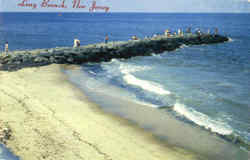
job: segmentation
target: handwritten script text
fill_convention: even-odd
[[[19,7],[36,9],[39,8],[59,8],[64,9],[68,8],[77,9],[88,9],[90,13],[91,12],[94,12],[98,10],[102,10],[106,12],[108,12],[110,9],[110,7],[106,6],[101,6],[97,5],[97,4],[96,0],[92,0],[90,5],[87,5],[87,1],[85,0],[71,0],[72,1],[69,3],[66,2],[70,0],[40,0],[40,2],[36,3],[31,0],[17,0],[19,1],[17,5]],[[69,4],[71,5],[66,5]]]

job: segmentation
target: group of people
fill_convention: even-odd
[[[186,30],[186,32],[182,31],[184,30],[178,29],[177,33],[175,32],[174,31],[173,35],[169,29],[166,29],[164,35],[168,37],[175,36],[184,36],[184,33],[188,34],[192,34],[191,26],[190,28],[189,26]],[[198,35],[202,35],[203,33],[198,27],[195,31],[195,34]],[[218,33],[218,28],[215,28],[214,31],[214,35],[217,35]],[[208,29],[207,34],[210,34],[210,29]]]
[[[77,39],[74,39],[73,49],[74,48],[79,48],[80,46],[80,40],[76,38]],[[106,34],[104,39],[104,43],[107,44],[109,40],[109,36]]]
[[[76,38],[74,39],[73,48],[79,48],[80,46],[80,40]],[[6,42],[4,48],[5,53],[7,54],[9,51],[9,46],[8,42]],[[106,43],[108,43],[109,38],[108,35],[106,35],[104,41]]]
[[[166,29],[164,35],[168,37],[177,36],[177,35],[179,36],[183,36],[184,34],[184,32],[180,29],[177,30],[177,34],[176,32],[173,33],[173,35],[169,29]],[[79,48],[80,46],[80,40],[78,39],[74,39],[73,49],[74,48]],[[7,41],[5,44],[5,53],[8,53],[9,51],[9,45]],[[109,40],[109,36],[106,34],[104,39],[104,43],[107,44]],[[200,29],[196,29],[195,34],[200,35],[202,35],[203,34]],[[191,27],[187,28],[187,29],[185,33],[190,34],[192,34]],[[135,35],[134,34],[131,38],[131,40],[139,40],[139,38]],[[218,33],[218,28],[215,28],[214,33],[214,35],[217,35]],[[210,29],[208,29],[207,34],[210,34]],[[159,35],[154,34],[153,38],[154,37],[156,37]]]
[[[168,37],[179,36],[184,36],[186,34],[188,35],[193,34],[192,31],[191,27],[189,27],[185,30],[187,31],[184,31],[180,29],[177,30],[177,32],[171,32],[170,29],[166,29],[164,33],[164,35]],[[203,32],[198,28],[197,28],[194,33],[197,35],[201,36],[201,35],[205,33]],[[135,35],[134,34],[131,38],[131,40],[138,40],[139,38]],[[156,38],[158,37],[163,35],[160,34],[155,34],[151,37]],[[217,35],[218,33],[218,28],[215,28],[214,31],[214,35]],[[209,28],[206,34],[210,34],[210,30]],[[149,38],[146,35],[145,39]]]
[[[174,36],[178,36],[176,35],[183,36],[184,34],[184,32],[180,29],[178,29],[177,33],[175,32],[174,31],[173,35],[169,29],[166,29],[164,35],[169,37]]]
[[[172,35],[172,31],[171,33],[170,29],[166,29],[164,33],[164,35],[168,37],[177,36],[184,36],[185,32],[187,34],[192,34],[191,26],[190,28],[189,26],[186,30],[186,32],[182,31],[184,30],[178,29],[176,33],[175,31]],[[78,48],[80,45],[80,40],[76,39],[74,39],[74,43],[73,47],[76,48]],[[109,40],[109,36],[106,34],[104,39],[104,43],[107,44]],[[201,35],[203,34],[200,29],[196,29],[195,34],[197,35]],[[134,36],[131,36],[131,40],[139,40],[139,39],[136,35],[132,35]],[[218,33],[218,28],[215,28],[214,33],[216,36]],[[207,34],[210,34],[210,29],[208,29]],[[158,37],[158,35],[156,34],[154,34],[153,37]],[[147,38],[149,37],[145,37],[145,39]]]

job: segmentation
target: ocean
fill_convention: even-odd
[[[212,33],[217,27],[220,34],[230,36],[230,41],[226,43],[209,45],[193,46],[183,46],[175,51],[165,53],[157,55],[153,53],[152,56],[144,57],[136,57],[129,59],[114,59],[110,62],[82,64],[79,68],[78,75],[74,77],[70,69],[64,72],[71,77],[72,82],[85,89],[86,93],[100,104],[105,106],[105,102],[99,101],[95,98],[98,93],[93,91],[99,90],[112,97],[119,97],[160,111],[162,116],[172,116],[177,120],[189,125],[194,128],[200,127],[203,130],[210,133],[217,133],[221,135],[232,135],[240,137],[246,143],[250,143],[250,46],[250,14],[216,14],[152,13],[64,13],[60,15],[57,13],[0,13],[0,50],[3,50],[4,44],[8,40],[10,50],[26,50],[44,48],[49,48],[69,46],[73,46],[73,39],[77,38],[81,41],[81,45],[103,42],[106,34],[108,34],[110,41],[125,41],[135,35],[141,38],[155,34],[163,34],[164,30],[169,29],[174,32],[180,29],[184,30],[191,26],[193,31],[198,27],[204,32],[211,30]],[[0,151],[0,159],[8,160],[13,158],[3,158]],[[150,119],[154,119],[154,113],[147,122],[150,123]],[[246,150],[243,146],[238,148]],[[115,110],[114,107],[108,110]],[[86,77],[83,82],[82,77]]]

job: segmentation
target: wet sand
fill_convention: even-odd
[[[100,105],[102,109],[106,112],[114,114],[124,118],[136,124],[155,135],[160,140],[173,146],[179,147],[196,153],[204,157],[200,159],[225,160],[249,160],[250,154],[243,150],[238,146],[226,141],[213,133],[206,130],[191,123],[187,123],[175,117],[170,108],[168,109],[157,109],[149,104],[144,104],[135,100],[134,98],[129,97],[129,94],[121,88],[108,84],[100,82],[90,76],[79,67],[65,67],[64,71],[71,81],[79,88],[83,91],[90,100]]]
[[[61,69],[59,65],[51,65],[44,67],[23,69],[16,72],[0,72],[0,123],[1,127],[8,127],[11,131],[11,135],[10,139],[6,141],[6,145],[12,152],[23,160],[36,160],[40,159],[51,160],[76,160],[80,159],[99,160],[141,160],[168,160],[183,160],[204,159],[185,150],[161,143],[150,133],[146,132],[135,125],[123,119],[104,112],[95,104],[91,102],[83,95],[81,90],[69,83],[66,76],[61,73]]]

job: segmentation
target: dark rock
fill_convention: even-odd
[[[45,65],[53,63],[64,64],[79,64],[87,62],[94,62],[109,61],[114,58],[123,58],[127,59],[136,56],[147,56],[153,53],[158,54],[162,53],[165,51],[172,51],[178,48],[183,44],[188,45],[210,44],[217,43],[221,43],[229,40],[228,38],[223,36],[217,35],[200,35],[202,36],[191,35],[191,36],[171,38],[168,38],[164,36],[159,37],[145,40],[141,40],[122,42],[111,42],[107,44],[101,44],[89,45],[84,47],[76,48],[59,48],[51,49],[36,51],[37,55],[32,52],[22,52],[14,54],[6,55],[0,55],[0,70],[15,70],[20,69],[24,67],[39,66]]]
[[[36,57],[34,60],[35,64],[36,63],[48,62],[48,58],[42,57]]]
[[[67,62],[70,63],[74,63],[74,59],[72,57],[68,57],[70,58],[67,58]]]
[[[55,61],[56,61],[54,57],[50,57],[49,59],[50,63],[55,63]]]

